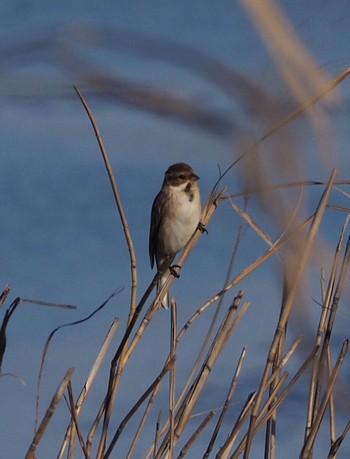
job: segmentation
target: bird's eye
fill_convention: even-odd
[[[182,181],[183,180],[185,179],[185,175],[184,174],[180,174],[179,177]]]

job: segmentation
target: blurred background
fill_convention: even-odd
[[[20,377],[4,376],[0,379],[1,433],[0,456],[9,459],[24,458],[34,431],[36,386],[41,356],[45,341],[54,327],[86,317],[114,291],[123,288],[97,316],[81,326],[62,330],[53,339],[44,371],[40,405],[41,416],[68,366],[76,367],[73,383],[78,393],[114,316],[121,319],[120,337],[128,314],[131,281],[128,254],[108,179],[93,130],[73,87],[77,84],[91,106],[108,151],[135,244],[140,297],[154,275],[149,267],[148,244],[150,208],[169,164],[187,161],[199,176],[204,203],[220,173],[250,148],[252,153],[230,170],[221,183],[234,195],[257,187],[310,180],[327,181],[333,168],[339,169],[338,180],[348,180],[349,110],[349,83],[346,79],[308,115],[299,117],[256,148],[251,148],[268,131],[348,68],[350,60],[349,2],[341,0],[282,0],[269,24],[251,4],[258,2],[208,1],[123,1],[115,3],[20,1],[3,1],[0,7],[0,255],[0,280],[12,288],[10,300],[19,297],[76,305],[76,312],[24,304],[17,310],[8,329],[8,347],[1,371]],[[198,412],[220,407],[227,385],[224,374],[231,374],[243,346],[248,345],[248,356],[234,408],[241,409],[248,392],[256,389],[280,309],[283,274],[281,263],[275,258],[239,286],[253,304],[216,368]],[[241,219],[227,201],[222,203],[171,291],[178,301],[180,326],[210,297],[222,289]],[[345,218],[344,213],[332,210],[325,220],[314,266],[310,267],[290,335],[304,335],[304,349],[309,350],[307,336],[317,323],[320,311],[320,270],[329,268],[330,258]],[[296,220],[313,213],[324,187],[294,188],[250,196],[247,211],[273,240],[302,199]],[[134,401],[140,378],[151,381],[148,368],[161,368],[168,352],[170,315],[162,309],[146,332],[143,350],[136,353],[122,383]],[[277,457],[296,457],[302,443],[305,413],[302,396],[307,390],[302,381],[283,409]],[[202,317],[179,347],[183,357],[178,366],[179,387],[186,378],[208,317]],[[40,448],[38,457],[55,457],[68,419],[68,409],[62,403]],[[266,250],[266,244],[249,228],[245,232],[233,270],[236,275]],[[107,360],[84,417],[88,428],[105,392],[109,365]],[[336,336],[340,343],[348,336],[350,313],[342,304]],[[350,415],[342,383],[338,393],[342,403],[339,422],[340,430]],[[292,32],[290,54],[286,53],[279,28],[286,30],[283,17]],[[137,457],[142,457],[154,437],[150,429],[140,443]],[[332,197],[335,205],[349,207],[344,189]],[[326,438],[318,442],[315,457],[325,457]],[[200,457],[204,448],[199,441],[191,457]],[[350,442],[341,449],[340,458],[349,457]],[[120,410],[131,405],[128,394],[120,402]],[[261,457],[258,444],[253,444],[252,457]],[[226,307],[237,293],[236,289],[226,298]],[[243,207],[244,197],[235,197],[235,202]],[[344,371],[348,378],[349,363]]]

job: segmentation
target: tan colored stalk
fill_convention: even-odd
[[[70,380],[67,387],[68,395],[69,407],[77,436],[78,437],[81,448],[86,459],[90,459],[90,456],[88,452],[85,444],[83,438],[79,425],[77,413],[76,410],[71,382]],[[68,453],[68,459],[74,459],[75,455],[75,442],[72,448],[70,446]]]
[[[93,114],[86,100],[79,89],[74,85],[75,92],[76,91],[89,118],[96,136],[97,141],[102,155],[105,166],[110,182],[120,218],[129,252],[131,273],[131,296],[129,320],[130,320],[136,308],[137,296],[137,286],[138,282],[137,277],[137,266],[134,246],[126,216],[120,195],[115,178],[101,134]]]
[[[63,396],[66,389],[72,377],[74,372],[74,368],[70,368],[67,372],[60,384],[48,408],[40,425],[35,434],[31,444],[27,453],[24,459],[36,459],[36,451],[38,445],[42,439],[54,413]]]
[[[262,408],[257,418],[254,434],[258,432],[265,424],[270,418],[273,414],[274,410],[283,402],[301,377],[304,374],[308,367],[314,359],[319,348],[315,347],[299,369],[295,375],[286,387],[278,398],[272,402],[272,397],[269,398]],[[233,459],[238,459],[244,450],[246,444],[248,433],[248,431],[242,440],[230,458]],[[267,386],[268,388],[269,382],[268,380]],[[255,396],[254,399],[255,402]]]
[[[183,432],[189,420],[195,406],[204,388],[211,371],[229,338],[232,334],[237,324],[237,320],[235,314],[237,307],[241,300],[241,294],[237,296],[228,311],[213,341],[209,351],[200,371],[196,379],[178,410],[176,417],[176,423],[175,440],[176,442]],[[161,457],[169,441],[168,434],[163,441],[156,457],[158,459]]]
[[[102,346],[96,359],[90,371],[90,373],[85,383],[83,388],[80,393],[75,405],[75,409],[78,419],[84,406],[85,401],[92,387],[96,377],[106,356],[108,350],[111,344],[116,332],[119,325],[119,320],[115,318],[107,334]],[[57,457],[57,459],[62,459],[67,446],[68,442],[72,442],[72,440],[75,434],[75,426],[72,419],[67,429],[64,439]],[[91,454],[91,442],[87,442],[88,453]]]
[[[210,440],[206,451],[202,459],[207,459],[209,456],[213,448],[218,434],[221,428],[231,402],[231,400],[236,389],[237,385],[241,372],[243,364],[246,354],[246,347],[244,347],[240,356],[234,375],[232,379],[226,399],[218,420]]]
[[[149,414],[155,400],[162,385],[158,384],[154,389],[141,420],[141,421],[134,437],[126,458],[127,459],[132,459],[137,443],[144,427]],[[158,432],[159,430],[159,426],[157,430]]]
[[[215,413],[214,411],[210,411],[209,413],[196,430],[181,450],[178,456],[179,459],[181,459],[185,457],[191,447],[198,437],[206,427],[209,423],[213,417]]]
[[[331,395],[337,378],[345,357],[348,351],[349,342],[347,339],[343,344],[339,355],[336,363],[332,372],[324,395],[320,405],[319,409],[315,418],[309,435],[303,447],[302,451],[300,455],[300,459],[309,459],[312,452],[313,447],[315,439],[317,434]]]
[[[321,199],[314,217],[308,234],[303,247],[303,251],[299,254],[299,258],[295,270],[294,283],[292,284],[284,305],[274,337],[272,342],[262,378],[250,419],[250,423],[247,440],[244,453],[244,459],[248,459],[257,417],[268,377],[271,372],[272,364],[279,347],[280,340],[286,326],[299,286],[305,268],[310,256],[314,241],[325,212],[332,190],[337,173],[334,169],[331,176],[327,187]]]
[[[345,237],[345,232],[349,222],[349,218],[347,218],[345,223],[343,226],[340,236],[333,259],[333,261],[330,276],[328,283],[327,289],[323,298],[323,305],[316,336],[315,345],[320,347],[324,335],[331,306],[331,299],[334,293],[335,284],[342,250],[344,245]],[[312,373],[310,381],[310,385],[308,401],[308,409],[305,430],[305,441],[310,432],[315,410],[317,383],[320,363],[319,359],[315,359],[313,365]]]
[[[171,306],[171,322],[170,345],[170,359],[174,362],[170,369],[169,392],[169,432],[170,436],[169,441],[169,448],[168,455],[169,459],[173,459],[174,455],[175,416],[176,396],[176,349],[177,343],[176,339],[177,335],[177,307],[176,302],[172,299]]]

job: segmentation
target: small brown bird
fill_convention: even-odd
[[[195,231],[199,223],[201,214],[201,205],[200,192],[198,184],[199,177],[194,172],[190,166],[184,163],[176,163],[168,168],[166,172],[161,190],[157,195],[153,203],[151,215],[151,220],[149,242],[149,251],[151,267],[153,268],[155,258],[158,271],[168,267],[158,284],[157,291],[159,292],[169,274],[169,268],[177,253],[183,249]],[[168,294],[162,300],[162,306],[167,309],[170,303]]]

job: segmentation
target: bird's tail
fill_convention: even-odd
[[[169,270],[166,270],[164,274],[158,282],[157,285],[157,295],[158,295],[162,288],[170,273]],[[164,309],[169,309],[170,305],[170,296],[169,292],[168,292],[164,294],[164,295],[161,299],[161,304]]]

